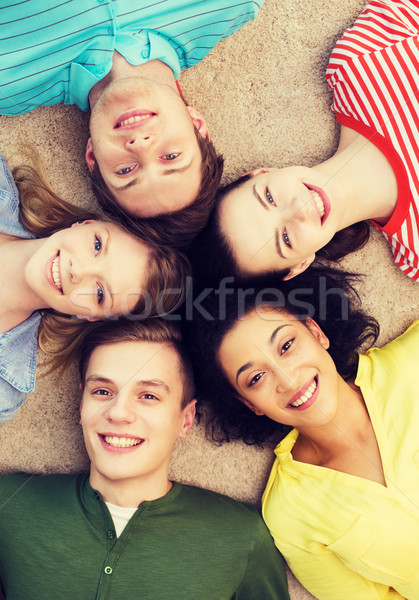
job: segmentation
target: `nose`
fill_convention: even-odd
[[[131,399],[122,392],[118,392],[106,406],[105,417],[109,423],[131,423],[135,421],[136,416]]]
[[[141,149],[147,148],[152,144],[154,140],[154,136],[151,134],[142,134],[138,132],[134,132],[128,137],[125,142],[125,146],[128,150]]]
[[[275,377],[276,393],[285,393],[298,390],[298,374],[294,371],[286,371],[277,366],[275,372]]]
[[[80,283],[82,279],[82,275],[80,267],[80,265],[74,258],[70,259],[69,268],[69,276],[70,282],[76,285],[76,284]]]
[[[72,257],[69,262],[69,269],[68,273],[69,277],[71,283],[75,285],[80,284],[86,277],[91,276],[99,276],[98,269],[93,269],[93,265],[86,259],[81,259]]]

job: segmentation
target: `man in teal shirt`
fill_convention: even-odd
[[[194,389],[191,368],[178,334],[171,324],[153,319],[153,323],[116,321],[99,324],[87,338],[81,351],[80,370],[82,384],[81,425],[91,466],[89,475],[5,475],[0,478],[0,580],[7,600],[38,600],[42,599],[79,600],[137,598],[143,600],[289,600],[283,562],[256,508],[212,492],[169,481],[169,464],[173,446],[177,438],[185,438],[191,430],[195,413]]]
[[[236,0],[232,3],[221,0],[166,0],[142,2],[135,0],[51,0],[47,3],[37,0],[25,0],[24,5],[13,3],[0,8],[0,114],[15,115],[27,112],[39,106],[59,103],[76,104],[83,110],[91,110],[90,135],[85,154],[98,197],[108,210],[115,203],[126,212],[137,217],[150,217],[195,208],[194,223],[199,213],[208,213],[222,173],[222,163],[209,140],[206,122],[196,109],[184,104],[176,81],[181,71],[198,63],[218,41],[230,35],[255,16],[264,0]]]

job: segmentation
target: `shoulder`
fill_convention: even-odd
[[[20,238],[31,238],[33,237],[22,225],[19,218],[19,194],[11,172],[4,157],[0,153],[0,233],[2,233]]]
[[[260,514],[256,507],[248,503],[235,500],[227,496],[209,490],[198,488],[194,486],[182,485],[179,500],[186,505],[193,506],[193,511],[195,516],[198,520],[203,518],[212,520],[219,523],[223,527],[222,523],[229,522],[230,526],[236,524],[242,527],[257,528],[260,523],[263,522]]]
[[[404,333],[380,348],[372,348],[367,351],[365,355],[360,355],[360,363],[366,360],[363,356],[367,358],[372,366],[385,368],[391,365],[395,366],[399,365],[402,368],[416,364],[419,353],[419,320],[415,320]]]
[[[416,400],[417,396],[416,374],[419,351],[419,320],[413,323],[404,333],[381,348],[372,348],[359,357],[358,373],[355,382],[361,389],[365,398],[377,398],[382,411],[386,407],[387,411],[394,409],[400,411],[399,401],[403,397],[404,412],[419,411],[419,405]]]
[[[19,473],[14,473],[0,476],[0,502],[2,506],[2,510],[0,514],[4,509],[9,510],[20,511],[28,507],[31,511],[36,510],[37,506],[45,507],[45,505],[60,501],[68,495],[69,489],[76,489],[77,483],[78,475],[42,475]]]
[[[331,77],[335,71],[363,56],[373,55],[382,51],[388,51],[391,47],[416,35],[418,30],[419,8],[416,3],[406,0],[372,0],[358,17],[352,26],[347,29],[337,42],[332,52],[327,72],[327,78]]]

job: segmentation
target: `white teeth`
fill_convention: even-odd
[[[298,399],[293,403],[292,402],[291,406],[296,407],[303,405],[305,402],[311,398],[317,386],[317,385],[316,381],[313,381],[304,394]]]
[[[57,257],[53,260],[52,267],[52,274],[53,280],[55,284],[59,289],[62,293],[62,286],[60,277],[59,266],[60,262],[59,255],[57,255]]]
[[[319,194],[313,190],[310,190],[313,198],[316,204],[318,210],[322,219],[325,213],[325,209],[324,204]]]
[[[131,447],[140,444],[143,440],[136,438],[131,438],[111,436],[103,436],[104,441],[112,446],[119,447]]]
[[[119,123],[118,127],[122,127],[133,123],[141,121],[148,118],[153,115],[151,114],[153,113],[149,113],[147,114],[134,116],[124,120]]]

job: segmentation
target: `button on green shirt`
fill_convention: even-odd
[[[171,491],[160,499],[143,502],[117,539],[112,519],[100,494],[91,488],[87,475],[28,476],[29,475],[3,475],[0,480],[0,577],[8,600],[135,600],[289,600],[283,562],[256,508],[209,491],[175,483]]]

